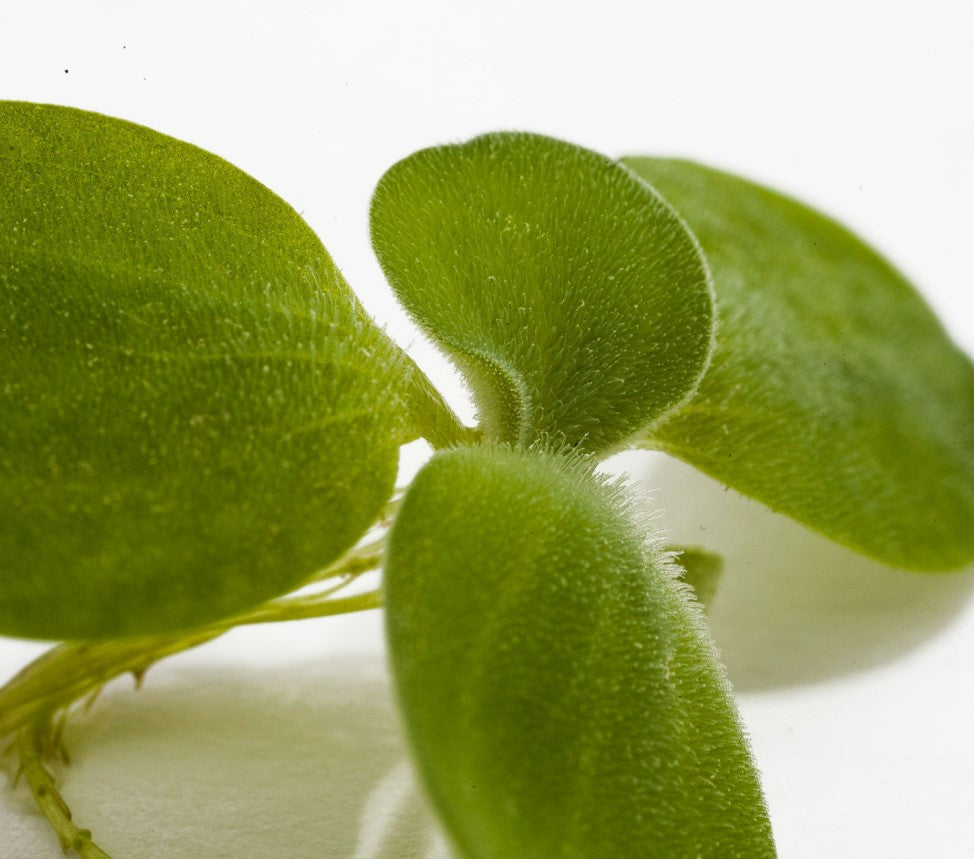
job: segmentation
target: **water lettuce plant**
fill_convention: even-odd
[[[418,772],[455,850],[470,857],[774,856],[775,850],[759,777],[703,613],[720,560],[700,549],[668,546],[623,484],[601,477],[596,465],[614,451],[641,446],[668,452],[844,545],[892,565],[920,570],[956,569],[974,558],[974,370],[909,283],[885,260],[836,222],[774,191],[692,162],[642,157],[616,159],[533,133],[496,133],[415,153],[392,167],[378,182],[369,220],[375,253],[398,299],[465,377],[479,412],[477,427],[463,426],[419,368],[369,317],[316,235],[281,198],[219,157],[141,126],[66,107],[4,101],[0,116],[0,634],[61,641],[0,690],[0,733],[63,846],[89,858],[106,855],[68,813],[49,766],[67,712],[108,680],[243,625],[384,607],[393,684]],[[432,444],[434,454],[407,488],[394,487],[400,446],[419,437]],[[381,567],[381,589],[347,594],[344,587]]]

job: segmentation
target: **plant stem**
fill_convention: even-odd
[[[26,667],[0,690],[0,737],[8,736],[55,712],[71,706],[74,702],[95,691],[114,677],[130,672],[135,676],[137,684],[150,665],[168,655],[192,648],[219,636],[230,628],[221,626],[193,633],[100,642],[70,642],[55,646]]]
[[[95,844],[90,831],[79,827],[72,821],[71,811],[61,796],[53,777],[43,762],[45,740],[42,726],[35,726],[21,730],[16,747],[20,762],[19,772],[26,780],[38,806],[57,834],[64,853],[74,849],[83,859],[110,859],[109,855]]]
[[[346,553],[339,563],[325,568],[311,577],[306,584],[330,580],[337,578],[350,578],[377,568],[381,563],[385,546],[385,533],[379,537],[353,549]],[[399,505],[399,499],[393,499],[387,503],[386,508],[383,512],[383,517],[392,516]]]
[[[19,759],[18,774],[24,776],[39,807],[56,832],[65,851],[74,850],[85,859],[111,859],[91,840],[91,833],[73,824],[70,810],[56,788],[54,777],[43,762],[61,752],[60,735],[64,717],[76,703],[87,697],[89,705],[107,682],[125,673],[133,674],[138,688],[149,666],[168,656],[197,647],[220,636],[237,626],[313,618],[373,609],[382,606],[382,594],[377,590],[337,598],[332,596],[381,563],[384,536],[351,551],[311,581],[319,582],[337,579],[337,583],[322,591],[272,600],[252,610],[196,630],[177,633],[107,641],[68,642],[52,647],[0,688],[0,740],[16,737],[11,749]]]

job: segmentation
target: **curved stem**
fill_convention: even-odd
[[[56,646],[28,665],[0,690],[0,739],[11,735],[45,714],[61,710],[97,690],[111,679],[132,672],[138,686],[148,668],[165,657],[197,647],[241,625],[305,619],[373,609],[382,606],[380,591],[372,591],[343,598],[332,598],[318,594],[273,600],[250,612],[193,632],[99,642],[70,642]]]
[[[43,761],[60,753],[66,760],[60,740],[64,717],[76,703],[87,697],[89,705],[107,682],[125,673],[133,674],[138,688],[148,667],[165,657],[197,647],[241,625],[298,620],[381,608],[383,595],[377,590],[341,597],[332,596],[366,572],[376,569],[382,560],[383,537],[347,553],[339,562],[325,570],[312,581],[338,580],[335,585],[318,592],[272,600],[252,610],[196,630],[185,632],[109,641],[72,642],[56,645],[23,669],[0,689],[0,741],[15,736],[12,749],[19,759],[18,773],[24,776],[41,811],[54,828],[65,851],[74,850],[85,859],[111,859],[91,840],[91,833],[72,823],[70,811]]]
[[[206,628],[194,634],[146,637],[104,642],[70,642],[55,646],[26,667],[0,690],[0,738],[11,734],[50,714],[71,706],[74,702],[95,691],[110,680],[124,673],[133,673],[138,684],[150,665],[166,656],[193,648],[226,632],[230,627]]]

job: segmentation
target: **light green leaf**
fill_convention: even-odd
[[[796,201],[736,177],[689,162],[631,157],[625,161],[673,204],[697,235],[711,264],[718,305],[718,345],[710,368],[694,398],[649,435],[649,444],[674,454],[716,478],[848,546],[893,565],[922,569],[952,568],[974,560],[974,370],[909,283],[891,265],[842,226]]]
[[[0,102],[0,504],[0,632],[40,638],[98,637],[163,631],[224,617],[293,587],[351,545],[372,522],[393,488],[399,442],[411,434],[402,397],[414,372],[402,355],[366,317],[318,239],[294,211],[262,185],[213,155],[140,126],[68,108]]]
[[[588,451],[603,452],[620,445],[686,399],[696,386],[712,350],[713,302],[705,264],[690,233],[658,196],[619,165],[591,151],[545,137],[523,133],[499,133],[479,137],[467,143],[423,150],[396,164],[381,178],[370,211],[373,245],[387,277],[407,309],[467,374],[487,436],[525,445],[547,436]]]
[[[716,596],[723,571],[723,560],[720,556],[702,549],[667,546],[668,550],[674,552],[677,566],[679,570],[679,578],[691,588],[694,596],[705,611],[709,611]]]
[[[385,578],[388,637],[395,682],[407,731],[423,778],[443,821],[464,855],[472,857],[765,857],[775,855],[761,792],[730,696],[698,607],[665,554],[645,543],[620,490],[598,483],[582,461],[558,455],[491,446],[460,449],[436,455],[410,487],[391,533]]]

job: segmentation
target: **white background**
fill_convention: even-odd
[[[974,15],[968,2],[615,2],[195,3],[9,4],[0,11],[0,97],[73,105],[134,120],[215,151],[266,183],[304,214],[370,309],[413,353],[466,417],[471,413],[458,382],[398,311],[368,247],[366,215],[371,190],[386,166],[415,149],[496,129],[526,129],[562,137],[609,154],[678,154],[740,172],[789,191],[843,219],[889,255],[915,281],[967,352],[974,352],[971,246],[974,235]],[[782,857],[968,857],[974,855],[974,671],[974,568],[948,576],[922,576],[881,569],[659,457],[630,456],[617,461],[650,486],[674,540],[699,542],[727,555],[725,581],[712,618],[762,774]],[[65,791],[79,819],[115,857],[425,856],[444,853],[411,780],[386,683],[378,612],[363,616],[241,632],[152,670],[140,694],[121,681],[68,734],[75,762],[64,774]],[[0,858],[60,856],[56,842],[23,795],[6,788],[0,774]],[[0,680],[43,649],[32,643],[0,641]]]

